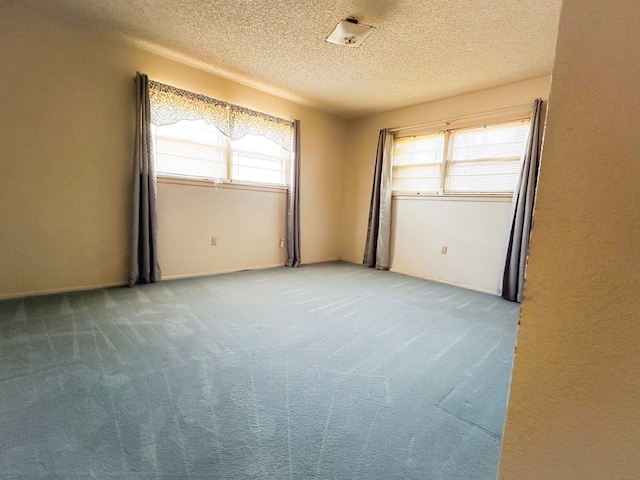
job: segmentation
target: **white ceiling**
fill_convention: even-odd
[[[145,47],[206,68],[228,78],[350,118],[392,109],[548,74],[552,69],[561,0],[162,0],[36,0],[40,7],[57,16],[80,18],[92,24],[96,21],[111,30],[123,33]],[[339,21],[350,16],[377,28],[359,49],[324,42]]]

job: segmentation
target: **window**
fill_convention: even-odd
[[[394,140],[393,159],[393,192],[400,193],[454,194],[512,194],[516,185],[529,128],[529,120],[522,120],[513,122],[469,128],[465,128],[409,137],[399,137]]]
[[[232,164],[232,178],[237,181],[257,182],[275,184],[285,184],[288,156],[287,152],[272,141],[263,137],[249,134],[236,141],[231,142]]]
[[[402,191],[419,191],[436,193],[440,190],[441,178],[441,171],[443,160],[445,133],[440,133],[403,138],[399,138],[394,141],[393,158],[393,190]]]
[[[281,185],[285,185],[289,156],[288,152],[274,142],[262,136],[248,134],[237,140],[231,141],[214,126],[201,121],[182,120],[176,123],[162,126],[152,126],[157,175],[224,181],[222,182],[242,182]]]
[[[152,133],[156,165],[156,170],[159,175],[192,177],[210,179],[227,179],[226,139],[213,125],[207,125],[203,120],[193,121],[184,120],[177,123],[164,126],[158,126],[152,125]]]
[[[280,186],[286,185],[289,175],[290,151],[294,149],[296,122],[287,120],[199,94],[149,80],[149,98],[151,121],[151,130],[157,175],[165,176],[212,180],[216,182],[253,183]]]

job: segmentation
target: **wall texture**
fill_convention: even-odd
[[[414,198],[394,198],[393,205],[394,222],[391,243],[391,269],[401,272],[434,279],[496,294],[500,287],[501,272],[505,254],[511,208],[510,200],[486,202],[466,202],[437,199]],[[375,155],[379,130],[383,128],[398,128],[485,113],[530,104],[538,97],[548,98],[549,77],[545,76],[525,81],[384,113],[351,122],[345,156],[345,182],[341,250],[341,257],[349,262],[361,263],[364,250]],[[448,245],[448,253],[442,256],[440,248]]]
[[[518,342],[500,468],[500,480],[551,480],[639,479],[640,472],[640,374],[640,294],[640,136],[637,129],[640,122],[640,11],[635,1],[565,0],[562,10],[542,158],[541,173]]]
[[[0,6],[0,102],[3,119],[0,126],[0,297],[125,283],[127,277],[135,106],[134,75],[139,70],[154,79],[285,118],[301,120],[302,161],[301,176],[302,260],[309,263],[338,258],[342,199],[343,154],[346,122],[334,116],[247,87],[145,51],[128,42],[78,22],[37,17],[17,2]],[[284,252],[277,246],[283,230],[283,203],[278,195],[247,192],[203,193],[204,187],[161,184],[160,189],[160,262],[166,274],[183,275],[281,263]],[[211,212],[264,212],[268,205],[275,230],[243,231],[242,242],[228,222],[212,223]],[[181,232],[176,232],[167,225],[182,215]],[[211,234],[220,237],[219,251],[209,246]],[[209,249],[188,248],[194,244],[207,245]],[[224,262],[217,263],[219,258],[224,250]]]

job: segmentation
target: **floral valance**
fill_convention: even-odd
[[[287,150],[291,151],[293,140],[294,122],[205,96],[153,81],[149,80],[149,95],[151,115],[151,122],[158,126],[173,124],[182,120],[202,120],[206,123],[213,125],[231,140],[237,140],[248,134],[265,136]]]

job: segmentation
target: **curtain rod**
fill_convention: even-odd
[[[448,125],[458,121],[499,114],[502,113],[506,113],[513,111],[523,110],[525,108],[532,107],[532,104],[526,104],[507,108],[459,117],[455,117],[450,119],[446,119],[408,126],[394,128],[389,130],[390,133],[406,130],[427,127],[444,123]]]

